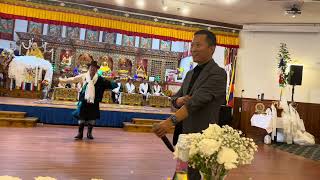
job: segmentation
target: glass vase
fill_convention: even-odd
[[[212,168],[211,171],[206,172],[206,173],[200,171],[201,176],[201,180],[224,180],[227,175],[227,171],[222,167],[224,166],[219,165],[219,166]]]

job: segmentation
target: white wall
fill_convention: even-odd
[[[320,81],[318,80],[320,76],[320,33],[290,33],[268,32],[241,32],[240,37],[241,42],[238,56],[236,76],[235,93],[236,97],[240,97],[241,89],[245,90],[242,97],[252,98],[256,98],[258,94],[263,93],[265,94],[265,99],[279,99],[280,95],[280,89],[278,85],[278,71],[277,67],[278,63],[277,55],[280,47],[280,43],[286,43],[292,59],[298,63],[304,65],[303,73],[302,86],[296,86],[295,91],[295,101],[300,102],[320,103]],[[291,86],[286,87],[286,98],[291,101]]]
[[[213,58],[218,65],[223,68],[225,67],[224,64],[224,55],[225,47],[217,46],[216,45],[215,53],[214,51]],[[183,67],[184,69],[184,71],[182,76],[183,80],[186,74],[190,69],[190,63],[193,62],[193,67],[197,66],[196,65],[196,63],[194,63],[192,57],[190,56],[181,60],[180,63],[179,67]]]

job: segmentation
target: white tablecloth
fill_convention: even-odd
[[[272,115],[262,114],[254,114],[251,119],[251,126],[259,127],[260,128],[264,129],[269,133],[273,132],[272,131]]]
[[[259,127],[260,128],[264,129],[269,133],[273,132],[272,131],[272,124],[273,118],[272,120],[272,115],[264,114],[254,114],[251,119],[251,126]],[[284,127],[284,123],[283,118],[276,117],[276,128],[282,128]]]

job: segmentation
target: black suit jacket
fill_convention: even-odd
[[[210,123],[216,123],[218,122],[220,107],[221,105],[225,104],[226,90],[226,86],[227,78],[226,73],[224,69],[220,67],[212,60],[206,65],[199,75],[189,93],[192,97],[186,104],[189,116],[180,123],[176,125],[174,134],[173,139],[173,144],[176,144],[179,134],[184,133],[195,133],[200,132],[208,127]],[[190,70],[187,74],[184,80],[180,89],[173,98],[173,104],[177,98],[182,96],[189,95],[187,93],[192,76],[194,70]]]

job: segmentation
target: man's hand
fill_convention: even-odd
[[[176,99],[176,105],[180,107],[181,107],[188,102],[191,98],[191,96],[187,95],[186,96],[180,97]]]
[[[168,120],[165,120],[161,122],[156,126],[153,129],[154,133],[160,138],[164,136],[165,136],[166,133],[169,132],[173,125],[171,120],[170,119],[166,119]]]

